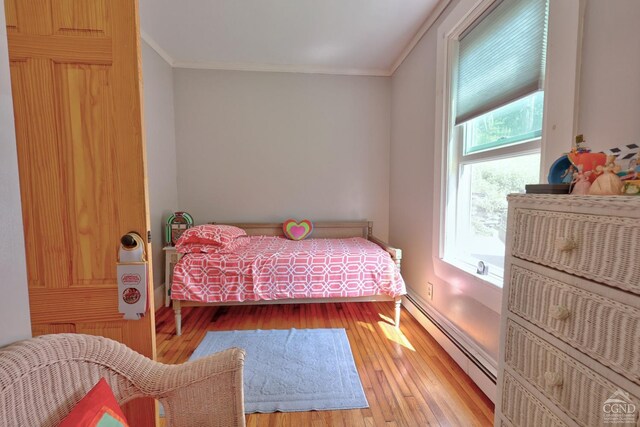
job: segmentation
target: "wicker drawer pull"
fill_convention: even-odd
[[[557,238],[555,241],[555,248],[560,251],[564,252],[568,252],[573,250],[577,248],[578,246],[576,242],[576,241],[571,238],[565,238]]]
[[[563,385],[563,378],[561,373],[557,372],[551,372],[549,371],[544,373],[544,382],[547,388],[560,387]]]
[[[559,320],[565,320],[569,318],[571,314],[570,310],[566,307],[561,305],[552,305],[549,312],[550,316],[554,319]]]

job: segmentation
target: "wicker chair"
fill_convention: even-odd
[[[105,378],[113,390],[115,397],[121,404],[138,397],[154,397],[164,405],[167,426],[245,426],[242,381],[244,351],[234,348],[191,362],[180,365],[165,365],[150,360],[118,342],[100,337],[77,334],[57,334],[44,336],[15,343],[0,350],[0,424],[8,426],[57,426],[61,421],[101,377]]]

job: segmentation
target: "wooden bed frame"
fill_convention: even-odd
[[[305,298],[259,301],[229,302],[213,302],[209,303],[180,300],[172,300],[176,325],[176,335],[180,337],[182,325],[181,312],[181,307],[218,306],[249,305],[282,304],[295,304],[341,302],[395,301],[395,314],[394,318],[395,326],[398,327],[400,322],[401,296],[395,298],[382,295],[363,297],[321,298]],[[362,237],[376,244],[389,253],[399,270],[401,265],[402,253],[401,249],[393,247],[372,235],[373,221],[346,221],[332,222],[314,222],[312,238],[339,238]],[[223,224],[232,225],[244,229],[248,235],[283,236],[282,223],[228,223]],[[208,224],[217,224],[213,222]]]

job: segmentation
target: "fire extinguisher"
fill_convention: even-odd
[[[138,320],[146,313],[149,307],[148,290],[148,263],[147,261],[144,242],[141,236],[135,232],[130,232],[122,236],[118,252],[117,275],[119,299],[119,312],[124,315],[124,319],[131,320]]]

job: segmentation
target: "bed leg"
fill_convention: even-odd
[[[401,304],[402,301],[400,297],[399,297],[395,299],[395,313],[394,320],[396,328],[399,328],[400,324]]]
[[[176,331],[176,336],[181,336],[181,304],[179,300],[174,300],[173,302],[173,306],[175,315]]]

